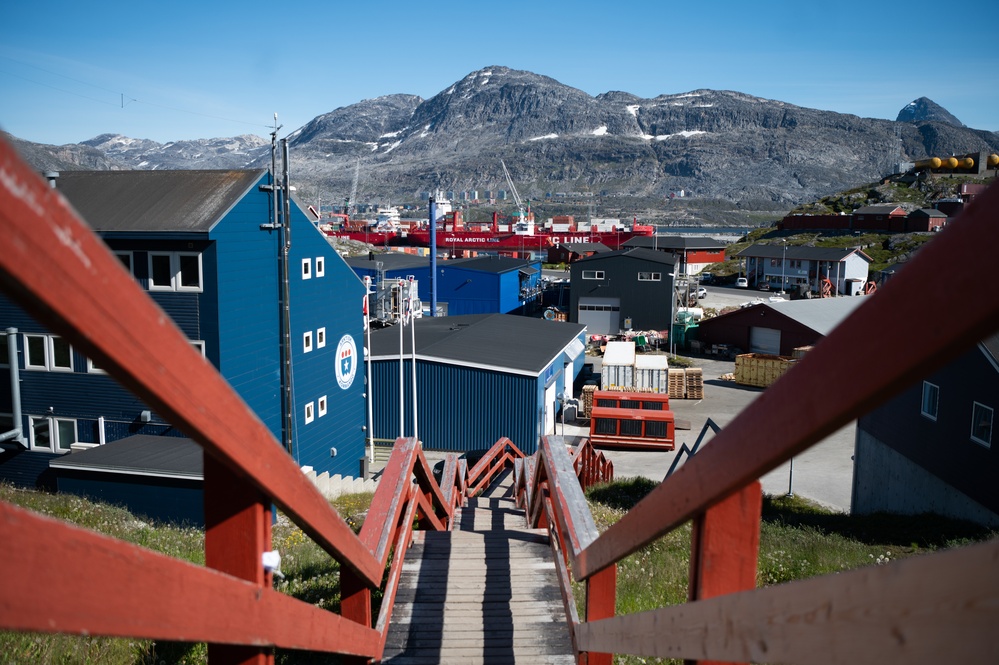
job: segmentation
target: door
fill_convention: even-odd
[[[544,405],[545,403],[544,434],[555,434],[555,416],[557,408],[556,400],[557,390],[557,381],[553,381],[551,385],[545,389]]]
[[[751,327],[750,334],[750,352],[771,355],[780,355],[781,331],[777,329],[773,329],[760,327]]]
[[[581,324],[586,326],[589,334],[616,334],[620,332],[620,298],[605,298],[581,297],[578,304],[577,321]]]

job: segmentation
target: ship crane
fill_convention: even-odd
[[[359,177],[360,160],[358,158],[355,163],[355,167],[352,184],[349,196],[345,201],[344,214],[348,216],[348,220],[351,215],[351,206],[356,206],[356,200]]]
[[[507,182],[513,196],[516,205],[520,214],[520,221],[526,224],[528,221],[528,217],[525,213],[523,202],[514,184],[511,176],[503,160],[501,158],[501,165]]]

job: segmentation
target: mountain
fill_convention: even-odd
[[[999,134],[966,128],[957,123],[917,115],[905,122],[865,118],[802,107],[732,91],[699,90],[647,99],[616,91],[593,96],[545,76],[496,66],[473,72],[429,99],[399,94],[367,100],[326,113],[289,135],[292,177],[302,199],[341,200],[350,193],[356,173],[359,201],[414,202],[422,191],[509,190],[499,160],[505,160],[521,198],[538,200],[555,193],[585,192],[659,200],[681,190],[693,198],[786,208],[883,177],[900,161],[983,150],[999,153]],[[104,156],[110,168],[226,168],[270,165],[268,140],[252,136],[164,144],[105,134],[77,147],[83,168],[97,168],[92,150]],[[44,146],[31,144],[34,166],[47,169]],[[74,150],[64,145],[49,152],[69,157]]]
[[[956,127],[965,128],[966,126],[945,109],[926,97],[921,97],[911,102],[901,109],[896,119],[899,122],[917,123],[926,122],[937,122],[949,124]]]

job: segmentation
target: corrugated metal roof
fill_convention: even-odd
[[[560,354],[567,349],[585,328],[584,325],[501,314],[473,315],[416,319],[415,337],[418,358],[446,363],[497,369],[501,371],[535,375],[539,374]],[[374,360],[399,358],[399,332],[394,327],[371,332],[372,356]],[[403,336],[403,353],[412,355],[409,330]]]
[[[901,206],[890,204],[888,205],[874,205],[861,207],[853,211],[853,214],[872,215],[888,215],[900,209],[904,214],[905,210]]]
[[[96,232],[208,232],[253,187],[267,171],[256,170],[175,171],[64,171],[56,181],[56,188]]]
[[[596,254],[579,259],[571,264],[574,266],[586,263],[605,260],[620,257],[634,258],[666,265],[673,266],[676,264],[676,259],[670,254],[665,252],[642,248],[631,247],[631,248]]]
[[[767,302],[757,306],[768,307],[781,314],[825,336],[861,304],[866,301],[868,297],[855,296],[851,297],[824,298],[777,302]]]
[[[203,452],[201,447],[189,439],[185,438],[144,435],[135,435],[107,444],[62,456],[49,463],[51,468],[171,478],[203,479]]]
[[[352,269],[375,270],[377,262],[383,262],[383,269],[389,271],[413,269],[424,269],[429,267],[430,263],[429,255],[424,257],[400,252],[388,252],[384,253],[375,253],[370,261],[368,256],[350,257],[344,260]]]
[[[602,243],[596,242],[578,242],[576,243],[562,243],[560,246],[572,252],[608,252],[612,251],[609,247]]]
[[[508,257],[492,256],[481,256],[477,257],[458,259],[454,259],[438,263],[438,267],[460,267],[464,269],[476,270],[484,272],[498,273],[502,273],[525,268],[536,262]]]
[[[862,251],[855,248],[821,248],[796,245],[787,245],[786,250],[781,244],[773,245],[756,244],[747,248],[738,254],[739,257],[774,258],[784,258],[796,260],[840,261],[854,253],[870,263],[871,258]]]
[[[662,235],[658,236],[640,236],[634,237],[622,244],[626,247],[634,247],[658,249],[681,249],[692,250],[696,249],[717,250],[725,249],[727,244],[713,238],[705,237],[667,236]]]

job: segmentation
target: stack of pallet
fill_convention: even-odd
[[[703,399],[703,373],[701,368],[689,368],[685,370],[686,386],[686,398],[698,400]]]
[[[589,418],[590,416],[593,404],[593,395],[597,388],[595,385],[584,385],[582,391],[582,404],[583,410],[582,414],[584,418]]]
[[[670,368],[668,371],[668,396],[672,399],[685,399],[685,371],[681,368]]]

